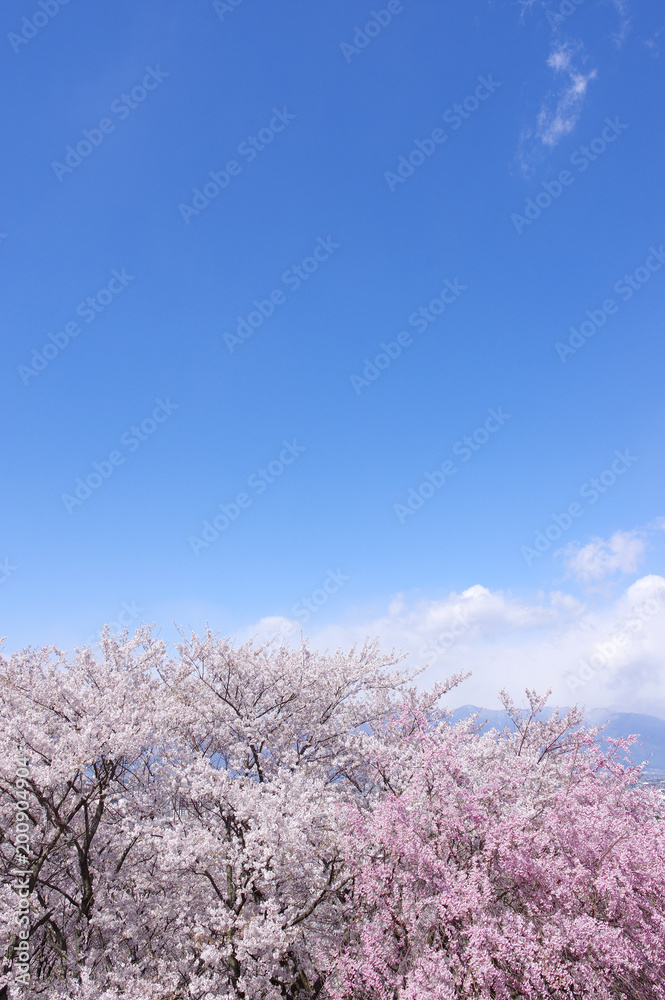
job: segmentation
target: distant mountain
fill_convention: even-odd
[[[586,723],[593,726],[606,724],[603,736],[618,738],[634,734],[638,734],[639,740],[631,749],[630,758],[637,763],[648,759],[648,771],[665,774],[665,721],[658,718],[642,714],[614,712],[607,709],[594,709],[586,712],[584,718]],[[480,708],[470,705],[465,705],[453,711],[452,721],[456,722],[478,712],[478,723],[484,723],[482,730],[495,728],[500,730],[506,727],[513,728],[511,721],[505,711]],[[546,718],[552,714],[553,709],[548,707],[543,714]],[[563,715],[568,709],[560,709]]]

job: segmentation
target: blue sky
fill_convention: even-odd
[[[2,9],[3,165],[0,230],[4,410],[0,603],[7,650],[52,643],[71,649],[114,621],[156,621],[169,638],[172,622],[238,637],[304,630],[314,644],[361,641],[368,632],[410,650],[417,663],[459,606],[475,604],[475,622],[431,670],[471,665],[479,687],[461,699],[491,701],[498,686],[554,686],[559,701],[573,695],[562,679],[577,670],[594,628],[601,642],[633,606],[664,587],[662,325],[665,285],[662,104],[665,16],[657,2],[443,3],[421,0],[274,5],[240,2],[12,3]],[[665,715],[661,612],[653,613],[580,695],[593,704],[625,703]]]

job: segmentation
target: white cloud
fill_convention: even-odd
[[[551,53],[547,61],[547,65],[556,71],[561,71],[570,67],[571,53],[569,48],[562,45]]]
[[[562,88],[543,104],[537,118],[537,136],[546,147],[554,147],[561,138],[573,130],[579,119],[589,82],[597,77],[597,70],[592,70],[586,75],[573,66],[573,58],[582,46],[566,43],[557,45],[548,56],[547,64],[557,75],[562,74],[567,78]]]
[[[650,574],[639,579],[629,586],[622,597],[617,602],[617,608],[622,611],[641,603],[653,597],[663,587],[663,577],[656,574]]]
[[[615,599],[606,600],[590,609],[573,595],[560,590],[538,594],[531,600],[489,589],[479,584],[434,600],[397,594],[379,614],[355,614],[346,620],[325,625],[292,623],[282,618],[265,618],[237,638],[270,639],[281,629],[287,643],[298,644],[302,631],[318,650],[357,647],[367,637],[380,639],[382,651],[400,650],[408,654],[407,663],[415,667],[429,665],[420,682],[425,686],[459,671],[473,674],[446,698],[451,707],[471,703],[488,708],[499,707],[497,692],[504,686],[518,699],[527,686],[543,692],[552,688],[551,704],[563,706],[575,703],[665,716],[665,577],[650,574],[636,581]],[[585,665],[600,650],[608,651],[610,643],[614,649],[590,675]],[[626,566],[631,546],[618,544],[616,552]]]
[[[590,542],[583,546],[576,542],[571,543],[557,553],[562,559],[570,575],[585,583],[600,581],[618,572],[625,574],[635,573],[644,558],[646,550],[646,540],[641,530],[616,531],[608,541],[596,536]]]
[[[581,614],[584,610],[584,604],[574,597],[561,591],[553,591],[550,595],[550,602],[554,607],[563,609],[573,616]]]

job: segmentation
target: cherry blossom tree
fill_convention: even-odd
[[[386,766],[392,790],[376,798],[370,811],[355,809],[347,849],[347,863],[354,876],[354,918],[329,991],[336,1000],[452,1000],[458,998],[575,998],[653,1000],[665,997],[665,805],[661,792],[637,785],[639,769],[620,761],[631,740],[601,744],[598,730],[581,730],[581,712],[538,720],[545,700],[528,691],[530,709],[522,714],[502,692],[514,728],[480,735],[468,724],[432,728],[425,722],[407,737],[400,767]]]
[[[104,632],[97,655],[88,647],[69,657],[52,647],[0,658],[0,862],[4,875],[0,896],[0,996],[70,1000],[403,1000],[530,997],[662,998],[665,882],[662,796],[638,784],[639,770],[620,761],[625,741],[607,749],[596,730],[582,730],[580,713],[538,721],[544,701],[531,694],[526,716],[505,699],[514,724],[510,731],[480,735],[469,722],[450,725],[439,700],[461,677],[421,692],[394,655],[382,656],[376,643],[333,654],[250,643],[236,647],[210,633],[184,638],[171,652],[144,626],[133,637]],[[19,961],[26,923],[29,927],[29,976]],[[16,885],[19,881],[30,919],[22,921]]]
[[[53,647],[16,655],[0,664],[0,798],[6,881],[0,904],[0,924],[6,944],[5,980],[16,944],[16,901],[10,885],[15,846],[11,830],[18,800],[13,763],[19,753],[29,759],[31,985],[34,995],[73,996],[76,990],[154,991],[160,998],[235,996],[313,997],[321,993],[326,978],[314,962],[314,952],[336,940],[348,910],[340,818],[344,804],[369,797],[375,785],[376,729],[405,697],[417,711],[435,720],[441,689],[418,695],[407,672],[393,669],[395,657],[379,655],[376,643],[342,654],[316,656],[304,645],[298,651],[248,644],[236,649],[211,634],[182,641],[173,660],[145,627],[132,638],[104,635],[99,659],[87,648],[70,660]]]
[[[108,916],[99,922],[107,896],[117,894],[137,857],[137,846],[123,821],[122,801],[130,802],[138,816],[150,808],[154,785],[150,777],[160,733],[159,690],[151,675],[165,651],[144,632],[133,639],[121,644],[105,638],[103,659],[99,663],[88,648],[68,663],[56,649],[47,648],[14,656],[0,664],[0,801],[3,844],[2,860],[7,875],[0,914],[5,939],[9,938],[7,959],[12,959],[12,926],[17,911],[8,873],[15,865],[14,819],[19,798],[26,799],[30,827],[29,848],[30,941],[32,982],[37,994],[41,985],[79,979],[81,966],[109,965]],[[14,763],[19,755],[29,760],[27,790],[21,793],[15,788]]]

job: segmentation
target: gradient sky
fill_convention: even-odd
[[[4,423],[0,605],[7,650],[52,643],[71,649],[118,619],[155,621],[169,637],[172,622],[240,637],[297,624],[315,642],[362,640],[369,630],[421,654],[462,602],[482,610],[447,659],[461,668],[481,664],[477,689],[466,689],[459,700],[489,704],[497,687],[554,684],[559,701],[572,696],[559,681],[588,646],[588,621],[602,639],[634,602],[663,587],[663,307],[665,303],[664,122],[665,15],[661,3],[623,0],[558,4],[422,0],[270,4],[257,1],[7,2],[1,11],[4,156],[0,216]],[[658,611],[605,671],[585,684],[587,701],[665,713],[662,616]],[[572,653],[551,638],[563,626],[579,637]]]

